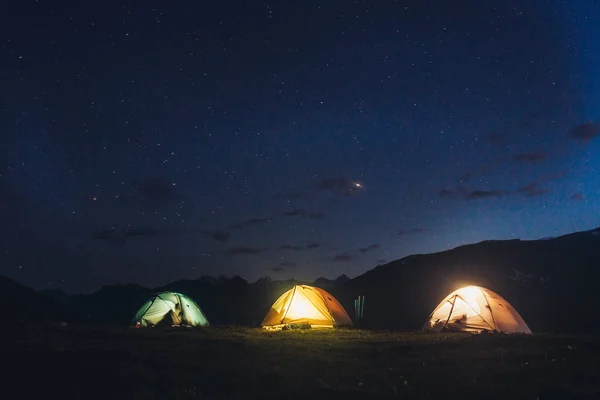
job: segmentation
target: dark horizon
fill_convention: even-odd
[[[184,278],[176,278],[172,280],[158,283],[154,285],[144,285],[134,281],[128,282],[123,282],[99,284],[99,286],[86,291],[70,291],[60,287],[56,286],[50,288],[46,287],[34,288],[36,287],[30,287],[36,291],[59,290],[68,295],[85,295],[94,293],[105,287],[114,286],[135,285],[149,289],[162,288],[178,281],[191,280],[197,280],[203,278],[213,278],[216,280],[223,278],[227,280],[235,278],[241,278],[249,284],[253,284],[263,279],[269,278],[274,282],[295,281],[309,283],[314,283],[320,279],[326,279],[333,282],[339,278],[345,277],[351,280],[359,277],[374,269],[379,266],[385,265],[408,259],[414,256],[432,255],[440,253],[449,252],[461,248],[476,245],[487,242],[493,242],[509,240],[530,241],[542,241],[556,239],[573,234],[582,233],[599,230],[600,227],[588,230],[568,232],[554,236],[526,239],[515,238],[502,240],[489,239],[484,241],[463,244],[455,247],[427,253],[418,253],[407,255],[398,259],[376,264],[357,275],[351,276],[343,272],[334,276],[319,276],[303,279],[292,276],[291,277],[279,278],[277,276],[265,275],[253,280],[249,280],[238,274],[232,275],[223,274],[219,275],[201,275],[196,277]],[[16,279],[15,282],[29,287]],[[6,276],[10,279],[14,279],[13,278]]]
[[[169,5],[123,3],[37,2],[11,2],[0,17],[3,97],[0,124],[0,259],[1,274],[36,289],[60,288],[68,292],[91,292],[106,284],[137,283],[145,287],[208,275],[238,275],[250,282],[267,275],[277,279],[358,276],[374,266],[415,254],[431,253],[485,240],[544,238],[599,227],[600,111],[600,12],[593,0],[582,0],[541,6],[533,1],[456,2],[437,0],[419,4],[409,1],[362,4],[337,1],[270,4],[229,1],[207,5],[196,3]]]

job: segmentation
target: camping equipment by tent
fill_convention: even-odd
[[[182,294],[173,292],[162,292],[155,295],[142,306],[135,315],[132,323],[137,327],[151,327],[160,325],[175,326],[209,326],[207,318],[197,304],[188,297]]]
[[[522,318],[509,302],[496,293],[488,289],[476,286],[466,286],[451,293],[438,305],[428,319],[423,328],[425,330],[439,332],[445,330],[477,333],[487,331],[494,331],[508,333],[533,333]]]
[[[263,328],[268,329],[280,329],[286,326],[305,325],[310,325],[311,328],[332,328],[336,326],[352,326],[352,321],[340,303],[329,293],[321,288],[304,285],[296,285],[278,298],[267,313],[262,323]]]

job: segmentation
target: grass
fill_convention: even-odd
[[[235,327],[212,328],[201,330],[174,329],[88,328],[40,328],[12,327],[5,330],[9,335],[0,348],[6,367],[2,375],[7,385],[3,385],[4,395],[14,391],[15,395],[5,398],[109,398],[113,399],[304,398],[426,398],[443,395],[447,398],[563,398],[600,398],[600,338],[540,335],[524,336],[404,333],[351,330],[320,331],[314,330],[271,332]]]

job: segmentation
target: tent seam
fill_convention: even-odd
[[[480,288],[480,290],[484,297],[487,303],[487,305],[490,311],[490,314],[492,318],[494,325],[495,328],[492,329],[498,330],[498,326],[494,316],[494,311],[493,313],[492,307],[486,294],[484,290]]]
[[[335,318],[327,301],[324,296],[322,292],[317,288],[316,292],[317,291],[320,297],[325,305],[328,312],[329,313],[334,325],[336,324]],[[314,289],[312,288],[310,289],[314,291]]]
[[[281,317],[280,324],[283,324],[283,322],[289,311],[290,306],[293,301],[295,294],[296,294],[297,286],[294,286],[292,294],[289,301],[288,300],[287,308],[283,316]]]
[[[490,329],[494,330],[494,329],[486,319],[478,312],[461,296],[457,294],[456,297],[460,298],[468,307],[476,313],[476,315],[480,317]],[[491,315],[491,311],[490,309],[490,313]]]

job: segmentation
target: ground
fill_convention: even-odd
[[[209,399],[296,398],[315,397],[328,399],[425,398],[442,395],[446,398],[488,398],[499,399],[600,398],[600,338],[541,335],[483,335],[376,332],[360,330],[313,330],[268,332],[257,329],[227,327],[204,329],[156,329],[69,327],[26,327],[17,325],[3,329],[9,335],[0,348],[4,364],[2,392],[9,398]]]

